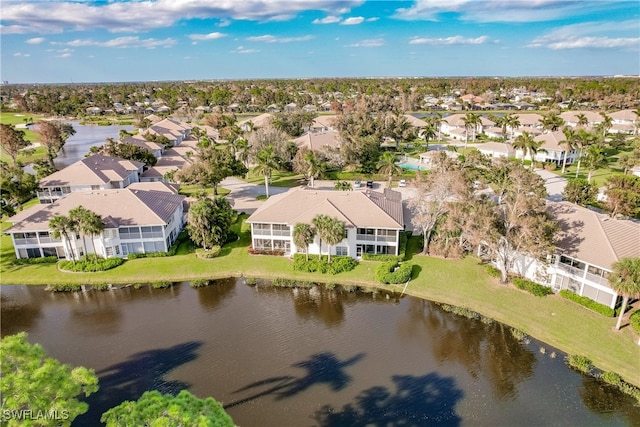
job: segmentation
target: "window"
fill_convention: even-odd
[[[348,256],[348,247],[342,246],[336,246],[336,255],[339,256]]]
[[[162,227],[160,226],[145,226],[141,227],[141,232],[142,238],[162,238],[163,236]]]
[[[165,252],[164,243],[165,242],[159,241],[155,242],[144,242],[144,252],[146,253],[161,252]]]
[[[125,240],[130,239],[139,239],[141,238],[140,231],[139,227],[123,227],[119,229],[119,234],[121,239]]]
[[[254,242],[254,249],[266,249],[271,250],[272,248],[272,240],[270,239],[255,239]]]
[[[91,190],[100,190],[100,185],[91,185]]]

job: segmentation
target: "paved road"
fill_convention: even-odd
[[[548,171],[541,169],[536,169],[535,172],[543,178],[548,195],[547,198],[549,200],[556,201],[560,201],[564,199],[562,193],[567,183],[567,179]]]
[[[228,177],[221,182],[220,186],[231,191],[227,198],[231,203],[233,208],[239,212],[252,213],[264,202],[255,199],[257,196],[266,195],[265,186],[245,182],[238,178],[234,177]],[[289,190],[289,188],[269,186],[269,196],[283,193]]]

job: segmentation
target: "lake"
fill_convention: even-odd
[[[126,130],[130,132],[135,129],[133,125],[114,125],[108,126],[86,125],[81,125],[77,120],[68,122],[74,127],[76,134],[70,137],[54,161],[56,168],[61,169],[85,157],[91,147],[96,146],[104,145],[107,138],[119,139],[119,130]]]
[[[49,292],[38,286],[1,286],[2,336],[27,331],[31,342],[40,342],[51,356],[71,365],[81,365],[95,369],[100,379],[100,391],[89,398],[90,410],[73,425],[97,425],[101,413],[125,400],[137,399],[146,389],[173,393],[185,388],[199,397],[211,396],[222,402],[236,423],[243,426],[488,425],[496,426],[533,425],[638,425],[640,410],[630,397],[566,367],[562,353],[534,339],[519,343],[512,335],[508,326],[469,319],[447,312],[435,303],[392,293],[348,292],[340,288],[282,289],[261,281],[249,286],[244,279],[227,279],[205,288],[193,289],[184,282],[169,289],[127,288],[109,291],[70,294]]]

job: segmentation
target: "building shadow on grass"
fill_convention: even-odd
[[[327,385],[332,391],[339,391],[348,386],[352,379],[350,375],[345,372],[346,368],[358,362],[365,356],[361,353],[344,361],[339,360],[334,353],[324,352],[315,354],[308,359],[291,365],[306,370],[305,375],[299,377],[291,376],[285,376],[273,377],[252,383],[233,392],[240,394],[250,393],[250,395],[225,406],[225,410],[266,396],[272,395],[278,400],[294,396],[316,385]]]
[[[171,371],[184,364],[191,362],[197,358],[197,350],[202,346],[201,342],[191,341],[168,348],[151,350],[132,355],[127,360],[109,367],[96,373],[99,378],[100,390],[84,400],[89,404],[89,411],[75,420],[74,425],[85,426],[94,426],[101,425],[100,420],[101,414],[127,400],[137,400],[145,391],[156,390],[162,393],[176,394],[181,390],[190,388],[190,384],[175,380],[169,380],[165,378]]]
[[[329,405],[325,405],[315,413],[313,417],[320,426],[325,427],[395,426],[418,427],[434,425],[443,426],[460,426],[461,420],[455,411],[455,406],[463,396],[462,390],[456,387],[455,380],[450,377],[442,377],[435,373],[431,373],[423,376],[398,375],[392,377],[396,391],[380,386],[372,387],[361,392],[352,402],[345,405],[341,408],[335,408]]]

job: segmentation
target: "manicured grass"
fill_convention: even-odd
[[[303,175],[289,172],[281,172],[277,171],[273,172],[271,181],[269,185],[276,187],[284,187],[291,188],[306,184],[305,183]],[[264,176],[256,174],[252,171],[250,171],[248,179],[244,178],[242,179],[247,182],[260,185],[264,185]]]
[[[413,265],[414,278],[407,287],[406,293],[422,298],[467,308],[524,331],[529,335],[569,354],[585,355],[601,370],[617,372],[628,382],[640,386],[640,373],[638,366],[640,347],[634,343],[637,339],[629,326],[614,332],[615,320],[590,311],[557,295],[542,298],[533,296],[510,285],[502,285],[486,274],[484,267],[476,258],[470,257],[460,260],[447,260],[419,255],[415,238],[408,243],[408,257]],[[132,283],[167,280],[180,281],[201,278],[220,278],[240,275],[265,279],[283,278],[357,285],[402,290],[403,285],[385,286],[374,282],[374,272],[379,262],[363,261],[354,270],[334,276],[293,271],[292,261],[284,257],[257,255],[250,255],[247,250],[251,238],[245,215],[233,227],[241,239],[223,247],[221,255],[216,259],[202,260],[197,258],[190,247],[180,247],[177,256],[162,258],[144,258],[126,261],[123,265],[112,270],[96,273],[62,273],[53,265],[36,265],[14,266],[10,264],[13,254],[12,248],[6,246],[6,238],[2,237],[2,284],[105,283]]]
[[[196,197],[204,191],[208,197],[213,195],[213,188],[209,187],[205,189],[199,186],[191,184],[180,184],[179,194],[189,197]],[[226,189],[227,188],[218,187],[218,196],[225,196],[230,193],[230,190]]]

